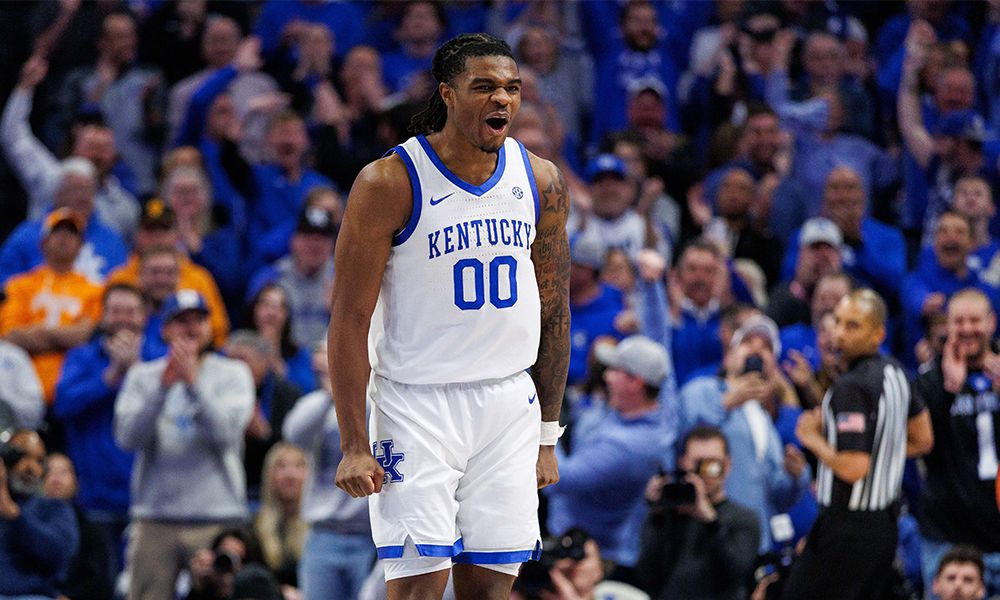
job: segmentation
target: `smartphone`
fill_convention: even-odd
[[[763,373],[764,367],[762,356],[756,355],[751,355],[746,358],[743,371],[743,374],[756,372],[757,373]]]

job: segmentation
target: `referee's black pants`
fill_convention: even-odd
[[[872,511],[851,511],[839,508],[823,508],[806,538],[806,548],[793,562],[781,600],[880,600],[887,591],[898,539],[898,525],[894,510]]]

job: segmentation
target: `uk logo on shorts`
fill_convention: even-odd
[[[378,441],[372,444],[373,454],[376,459],[385,472],[383,483],[384,485],[390,482],[403,482],[404,476],[398,471],[398,464],[404,460],[405,453],[393,453],[393,439]],[[381,454],[378,452],[381,447]]]

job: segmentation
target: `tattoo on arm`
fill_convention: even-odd
[[[541,212],[556,213],[547,219],[548,223],[539,229],[532,250],[541,303],[541,333],[537,361],[530,371],[538,393],[543,421],[558,421],[568,373],[570,349],[570,316],[568,287],[570,268],[570,253],[565,224],[569,209],[569,201],[566,186],[561,173],[556,171],[557,175],[541,195]]]

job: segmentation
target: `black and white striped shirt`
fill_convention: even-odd
[[[899,496],[906,456],[907,422],[923,410],[922,401],[911,398],[909,381],[904,371],[895,360],[879,355],[870,355],[855,360],[849,369],[827,393],[822,405],[823,425],[827,441],[837,451],[858,451],[870,454],[869,470],[865,477],[853,484],[837,478],[827,465],[820,463],[817,480],[817,498],[820,505],[858,511],[874,511],[887,509]]]

